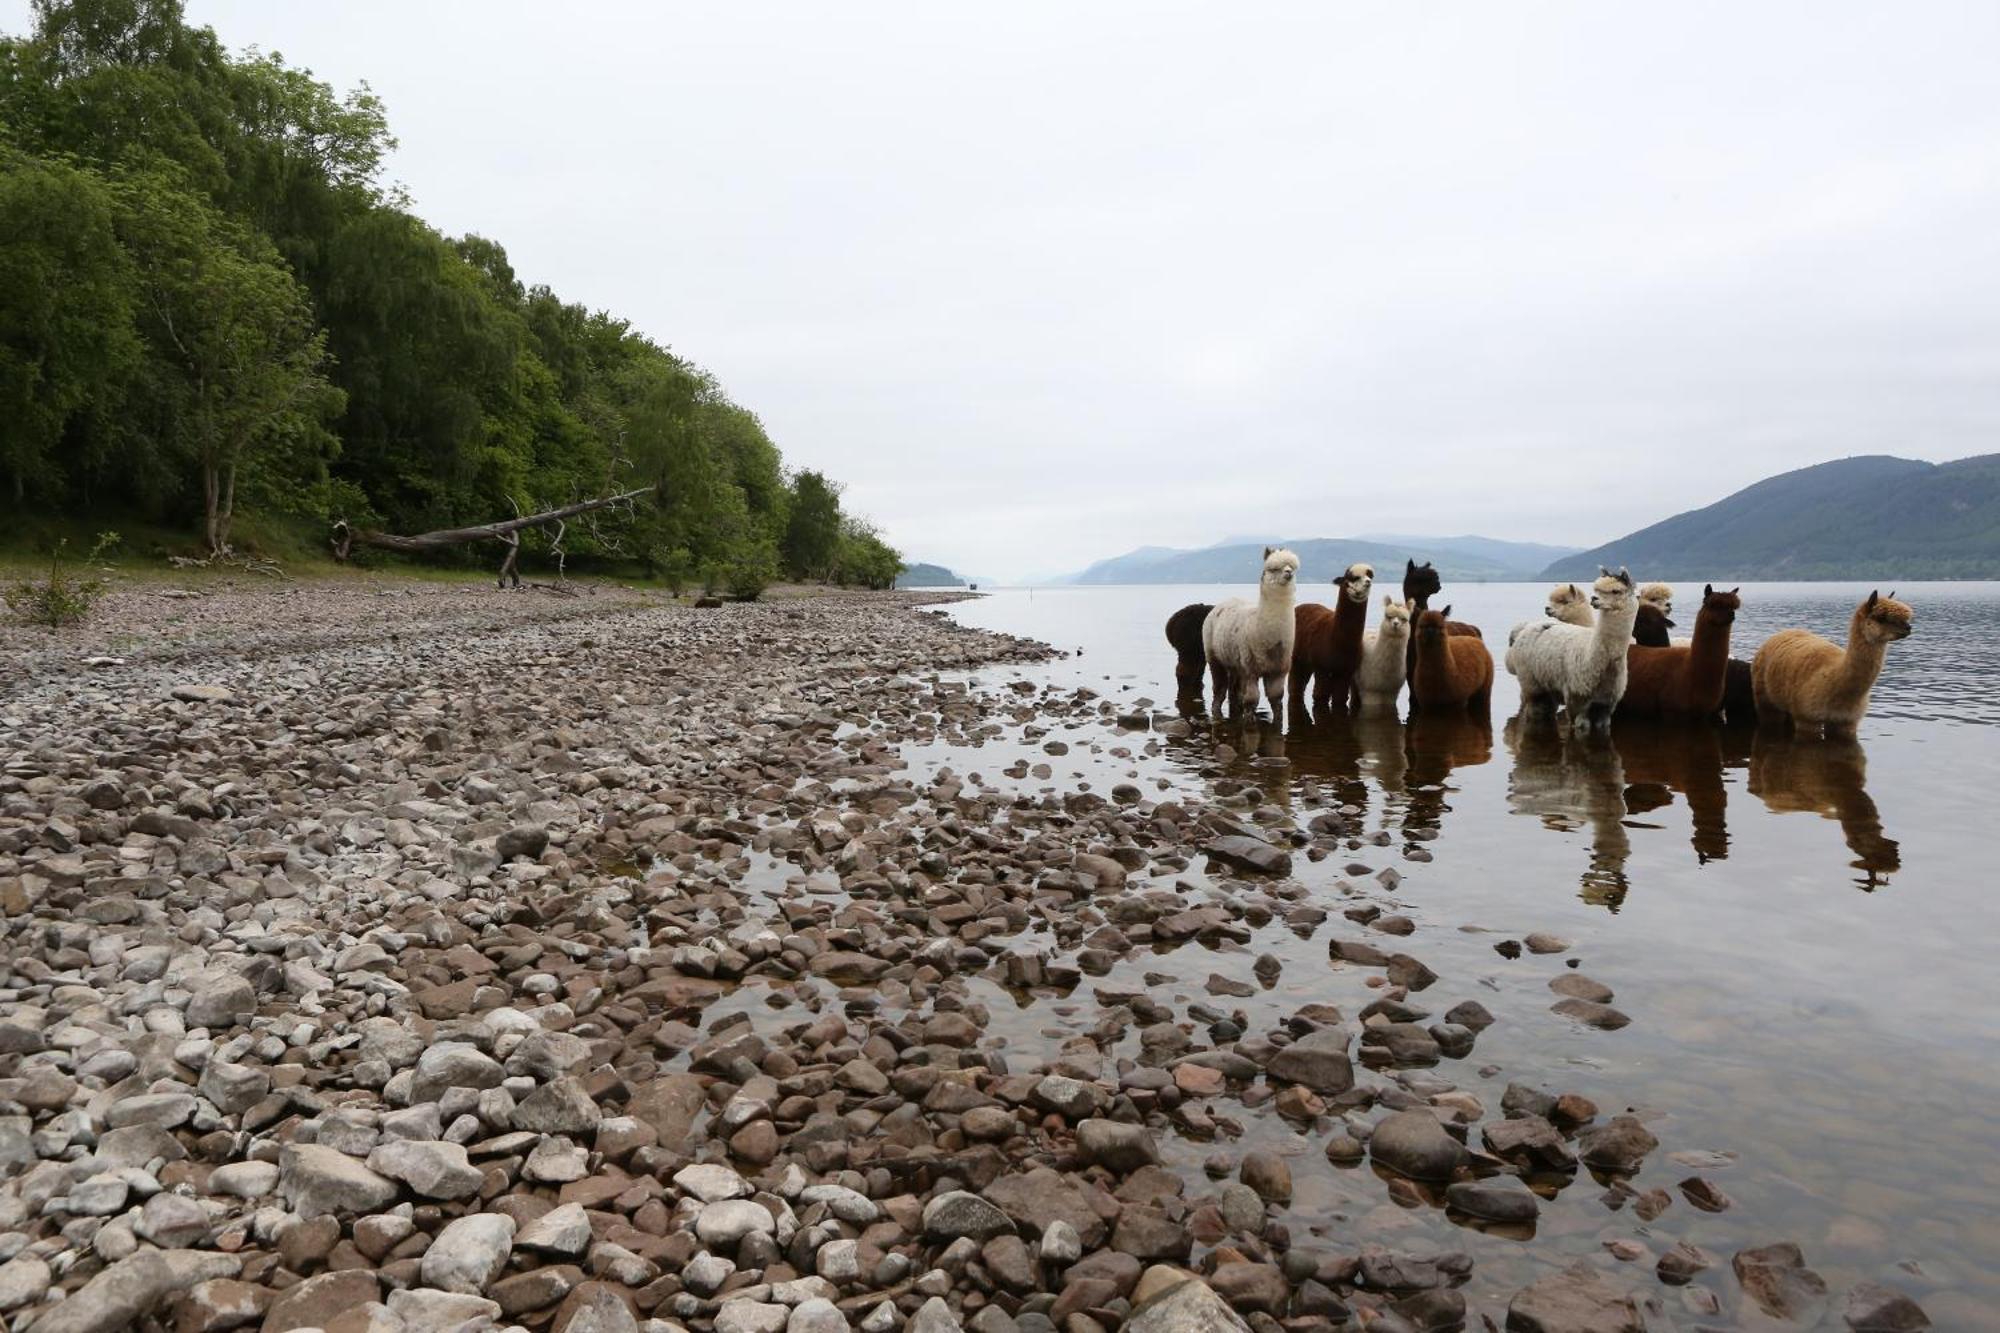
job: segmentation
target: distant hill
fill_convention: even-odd
[[[1443,578],[1456,581],[1508,581],[1532,578],[1551,558],[1573,552],[1575,548],[1467,537],[1322,538],[1277,541],[1300,555],[1302,581],[1324,582],[1357,561],[1372,564],[1387,587],[1399,586],[1405,559],[1433,562]],[[1078,584],[1240,583],[1255,580],[1265,541],[1227,543],[1197,550],[1145,547],[1095,564],[1059,582]]]
[[[2000,453],[1940,464],[1878,455],[1847,458],[1774,476],[1698,510],[1680,514],[1591,550],[1551,562],[1539,576],[1552,581],[1590,578],[1600,565],[1627,566],[1640,579],[1750,581],[1755,580],[2000,578]]]
[[[897,588],[963,587],[966,581],[944,567],[933,564],[917,563],[907,566],[894,582]]]

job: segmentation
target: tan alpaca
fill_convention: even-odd
[[[1793,723],[1801,732],[1851,736],[1868,707],[1872,688],[1882,669],[1888,644],[1910,634],[1913,611],[1907,604],[1871,593],[1853,614],[1846,649],[1804,629],[1789,629],[1772,636],[1759,650],[1752,664],[1752,683],[1760,725]]]

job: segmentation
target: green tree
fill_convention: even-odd
[[[60,498],[66,484],[58,448],[73,423],[86,414],[107,414],[116,406],[142,350],[133,325],[131,271],[115,234],[112,195],[92,173],[61,163],[40,160],[0,146],[0,422],[0,468],[18,504],[31,494],[46,499]]]
[[[227,550],[240,477],[309,484],[318,479],[334,443],[322,424],[341,407],[341,396],[323,376],[327,337],[315,326],[308,300],[265,238],[247,231],[159,174],[140,174],[120,183],[121,228],[133,262],[141,322],[164,368],[155,386],[169,402],[173,441],[192,464],[201,482],[205,542],[212,553]]]
[[[788,519],[783,538],[782,551],[787,572],[796,579],[820,579],[828,577],[837,558],[841,531],[841,514],[838,488],[817,471],[809,470],[798,473],[792,483]]]

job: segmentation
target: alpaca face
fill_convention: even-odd
[[[1639,589],[1638,598],[1641,603],[1656,606],[1663,615],[1671,615],[1672,607],[1673,590],[1671,586],[1660,582],[1653,582],[1645,585]]]
[[[1590,604],[1594,610],[1611,618],[1629,610],[1636,610],[1634,585],[1630,575],[1622,568],[1616,575],[1605,569],[1593,585]]]
[[[1336,587],[1340,588],[1349,601],[1359,604],[1365,603],[1370,595],[1374,574],[1372,567],[1364,563],[1357,563],[1349,566],[1345,572],[1332,580]]]
[[[1568,583],[1556,587],[1549,595],[1544,614],[1552,619],[1568,622],[1582,610],[1586,602],[1586,594],[1576,583]]]
[[[1282,548],[1267,548],[1260,585],[1266,590],[1275,591],[1289,590],[1295,582],[1299,565],[1298,556]]]
[[[1410,610],[1407,603],[1400,602],[1385,594],[1382,614],[1377,633],[1381,640],[1403,639],[1410,631]]]
[[[1883,598],[1873,591],[1858,613],[1864,633],[1871,643],[1888,643],[1907,637],[1912,631],[1913,608],[1895,599],[1893,591],[1887,598]]]
[[[1425,610],[1418,615],[1416,623],[1416,631],[1420,638],[1442,638],[1446,636],[1446,628],[1451,609],[1448,605],[1442,610]]]
[[[1414,602],[1427,602],[1428,598],[1441,590],[1441,579],[1429,561],[1419,565],[1412,561],[1407,563],[1403,587],[1404,597]]]
[[[1702,612],[1722,624],[1732,624],[1740,604],[1740,588],[1724,592],[1717,591],[1710,585],[1705,585],[1703,595]],[[1904,632],[1908,632],[1906,624]]]

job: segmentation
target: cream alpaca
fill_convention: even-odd
[[[1663,615],[1671,616],[1674,591],[1671,585],[1661,582],[1651,582],[1639,588],[1638,599],[1641,603],[1656,606]]]
[[[1363,635],[1361,664],[1355,679],[1355,693],[1362,711],[1393,713],[1407,678],[1407,652],[1409,641],[1411,611],[1408,603],[1384,594],[1381,620],[1378,628],[1366,631]]]
[[[1565,583],[1557,586],[1550,592],[1544,614],[1557,622],[1584,627],[1592,626],[1596,619],[1589,605],[1588,595],[1577,583]]]
[[[1888,644],[1910,634],[1913,610],[1893,597],[1883,598],[1873,591],[1852,615],[1846,650],[1804,629],[1786,629],[1768,639],[1752,661],[1752,683],[1760,725],[1782,725],[1789,721],[1803,731],[1850,737],[1869,706],[1872,688],[1882,670]]]
[[[1627,676],[1627,651],[1638,606],[1631,575],[1622,569],[1615,575],[1606,570],[1593,586],[1591,604],[1597,615],[1596,625],[1587,628],[1546,619],[1520,623],[1510,634],[1505,665],[1519,680],[1524,707],[1545,712],[1561,702],[1573,729],[1607,728],[1613,711],[1624,692]]]
[[[1266,547],[1258,600],[1230,599],[1215,606],[1203,622],[1203,641],[1212,676],[1214,716],[1221,717],[1226,698],[1234,715],[1245,706],[1254,711],[1259,681],[1276,723],[1283,723],[1285,686],[1295,637],[1294,598],[1299,559],[1290,550]]]

